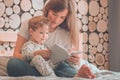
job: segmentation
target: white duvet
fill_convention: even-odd
[[[0,80],[120,80],[120,72],[104,71],[100,73],[98,73],[96,74],[96,78],[94,79],[78,78],[72,78],[58,77],[41,77],[29,76],[15,77],[4,76],[0,76]]]

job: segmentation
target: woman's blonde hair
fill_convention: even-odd
[[[65,10],[63,9],[68,9],[68,14],[66,18],[63,23],[59,25],[60,27],[64,29],[69,31],[71,36],[72,47],[73,45],[74,47],[79,49],[79,34],[80,34],[78,25],[76,15],[75,8],[75,4],[74,0],[49,0],[43,9],[43,13],[45,17],[46,16],[47,18],[49,10],[51,10],[55,12],[59,12]]]

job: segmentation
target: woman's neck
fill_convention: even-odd
[[[50,27],[49,32],[54,32],[57,28],[58,27],[54,28]]]

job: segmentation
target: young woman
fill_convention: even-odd
[[[76,18],[75,14],[75,9],[74,0],[49,0],[45,6],[43,10],[44,16],[48,18],[50,22],[49,34],[49,38],[48,39],[45,43],[49,48],[55,44],[59,44],[63,46],[65,48],[71,52],[75,51],[79,51],[79,37],[80,31],[79,33],[79,28]],[[11,76],[18,76],[29,75],[40,76],[39,72],[33,67],[26,63],[21,60],[20,59],[22,59],[21,52],[20,53],[21,48],[26,41],[28,40],[30,35],[27,30],[29,30],[28,29],[27,25],[26,27],[21,27],[19,32],[14,53],[14,57],[16,57],[16,58],[10,59],[8,62],[8,67],[7,65],[8,70],[8,74]],[[57,76],[64,77],[72,77],[76,75],[76,73],[78,77],[94,78],[94,75],[91,70],[87,67],[83,65],[79,70],[72,68],[69,64],[65,62],[61,62],[60,64],[56,66],[55,70],[54,70]],[[82,57],[76,53],[68,58],[68,61],[75,65],[77,65],[82,64],[80,58]],[[49,51],[45,50],[47,51],[44,51],[44,55],[41,56],[45,58],[43,59],[49,59],[51,53],[46,53]],[[38,55],[42,54],[39,50],[34,53]],[[84,69],[88,69],[89,73],[85,73],[84,70]],[[97,67],[96,70],[94,71],[98,71]]]

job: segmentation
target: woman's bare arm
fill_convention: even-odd
[[[76,48],[75,45],[73,48],[69,49],[69,51],[70,53],[78,51],[76,52],[83,52],[83,44],[82,46],[83,35],[81,34],[79,34],[79,42]],[[68,60],[74,64],[79,65],[80,63],[80,59],[83,58],[83,54],[82,53],[80,54],[75,54],[71,56],[70,56]]]
[[[21,36],[19,34],[17,37],[16,46],[15,47],[13,56],[17,58],[22,59],[21,50],[21,49],[23,45],[27,40]]]

